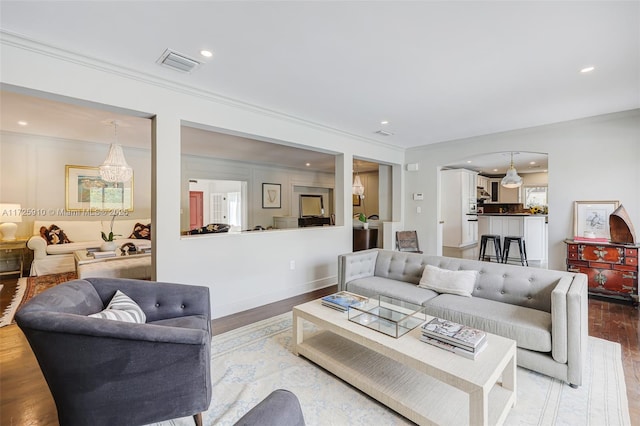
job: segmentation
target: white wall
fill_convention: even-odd
[[[573,202],[583,200],[618,200],[624,205],[637,229],[640,225],[640,109],[573,121],[431,145],[408,150],[405,157],[421,164],[419,171],[406,174],[406,193],[425,192],[424,202],[407,201],[405,218],[407,226],[418,229],[421,246],[428,253],[437,253],[437,223],[440,218],[438,205],[432,201],[438,199],[438,171],[440,167],[472,156],[505,151],[525,151],[549,153],[548,177],[549,197],[549,268],[565,270],[565,246],[562,240],[573,235]],[[416,205],[422,205],[422,214],[416,214]]]
[[[65,165],[73,165],[97,167],[104,162],[110,146],[106,144],[73,141],[47,137],[6,132],[0,132],[0,175],[1,189],[0,201],[19,203],[22,209],[32,209],[44,213],[36,217],[26,214],[19,225],[17,236],[22,237],[32,236],[34,220],[44,220],[51,219],[51,224],[58,220],[95,220],[97,215],[109,213],[89,213],[85,216],[62,216],[58,213],[65,211]],[[149,218],[151,214],[151,156],[149,150],[123,147],[125,158],[134,170],[133,184],[134,208],[129,214],[129,218]]]
[[[404,152],[400,149],[354,137],[338,131],[280,115],[274,112],[216,96],[212,94],[120,68],[91,58],[79,56],[6,34],[2,34],[0,76],[2,83],[139,112],[153,118],[155,140],[152,149],[152,209],[154,249],[153,262],[158,280],[209,286],[211,290],[212,314],[218,317],[299,294],[336,282],[337,255],[351,251],[352,229],[345,226],[317,229],[286,230],[235,235],[196,237],[180,236],[181,220],[180,213],[183,184],[180,155],[180,128],[183,121],[255,136],[265,140],[276,140],[331,152],[338,153],[336,183],[336,213],[338,224],[351,216],[351,183],[353,155],[360,155],[376,161],[400,165],[404,159]],[[401,179],[394,179],[394,194],[401,194]],[[294,270],[289,269],[291,259],[297,263]]]

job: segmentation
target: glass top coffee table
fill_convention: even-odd
[[[319,299],[293,307],[293,353],[303,356],[369,395],[410,420],[419,424],[470,424],[491,425],[502,424],[516,401],[516,342],[487,332],[488,346],[474,361],[420,341],[421,332],[419,326],[407,331],[398,338],[376,329],[349,320],[349,314],[325,307]],[[315,324],[315,331],[304,330],[304,321]],[[433,318],[427,315],[426,320]]]

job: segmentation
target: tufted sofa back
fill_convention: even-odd
[[[348,261],[351,265],[342,265],[346,273],[345,277],[346,281],[373,275],[377,276],[412,283],[418,285],[426,264],[449,270],[477,270],[479,273],[472,296],[508,303],[543,311],[551,312],[551,293],[562,277],[572,277],[576,274],[567,272],[472,260],[375,249],[356,253],[359,255]]]

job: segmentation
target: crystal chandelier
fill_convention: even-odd
[[[505,176],[501,181],[501,185],[506,188],[519,188],[522,184],[522,178],[518,175],[516,170],[513,164],[513,152],[511,152],[511,161],[510,166]]]
[[[114,120],[112,123],[114,125],[115,143],[111,144],[107,158],[99,168],[101,179],[107,182],[126,182],[130,180],[133,174],[133,170],[127,163],[121,146],[118,142],[117,127],[118,122]]]
[[[358,195],[360,198],[364,198],[364,189],[365,189],[362,183],[359,175],[356,168],[356,175],[353,182],[352,188],[352,192],[354,195]]]

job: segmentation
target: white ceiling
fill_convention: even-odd
[[[256,1],[1,1],[1,30],[137,71],[170,80],[391,145],[409,147],[632,109],[640,107],[640,1]],[[155,63],[167,47],[205,62],[191,74],[178,73]],[[205,60],[198,53],[203,47],[214,51],[213,57]],[[593,73],[581,74],[578,70],[588,65],[595,66]],[[395,134],[386,137],[373,133],[381,128]]]
[[[13,33],[100,60],[303,119],[373,140],[403,148],[638,108],[640,104],[640,2],[636,1],[446,1],[260,1],[256,2],[150,1],[1,1],[0,21],[3,32]],[[1,129],[110,144],[114,137],[111,119],[119,122],[118,139],[124,146],[149,146],[151,128],[149,119],[2,92]],[[240,137],[186,128],[182,138],[185,151],[201,154],[215,147],[215,157],[246,160],[249,152],[266,162],[298,168],[308,161],[315,170],[333,170],[332,155],[250,141]],[[155,62],[167,47],[204,62],[193,73],[184,74],[160,66]],[[502,152],[451,165],[491,173],[496,167],[503,173],[510,161]],[[546,154],[522,153],[513,159],[519,172],[546,170]],[[198,52],[205,47],[215,52],[212,59],[202,58]],[[596,68],[589,75],[578,72],[588,64]],[[17,126],[17,120],[30,120],[28,127]],[[386,137],[374,133],[381,129],[394,134]],[[359,163],[360,172],[376,165]]]

